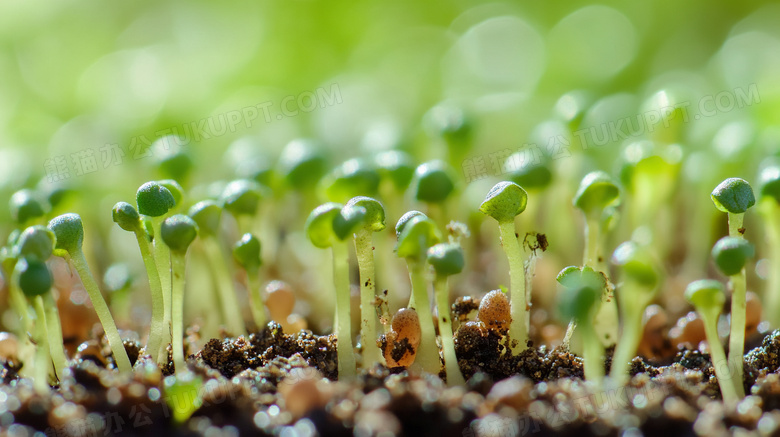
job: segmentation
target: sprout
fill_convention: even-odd
[[[222,208],[215,202],[211,200],[204,200],[192,206],[188,212],[188,214],[197,224],[199,228],[199,233],[202,238],[205,236],[217,236],[219,233],[222,212]]]
[[[433,319],[430,309],[430,301],[424,274],[424,270],[428,249],[441,241],[441,233],[432,220],[423,214],[414,214],[408,219],[408,214],[400,219],[395,229],[401,229],[396,248],[396,255],[406,260],[412,286],[412,290],[408,307],[417,311],[420,320],[421,332],[421,341],[419,351],[414,360],[426,371],[436,375],[440,370],[440,364],[438,350],[436,343]]]
[[[610,378],[619,385],[623,385],[627,379],[630,360],[635,356],[642,334],[643,315],[646,307],[650,304],[656,293],[659,282],[659,268],[647,249],[639,246],[633,242],[625,242],[618,247],[613,254],[612,263],[622,268],[623,274],[623,282],[619,288],[619,302],[622,320],[622,332],[613,357]]]
[[[19,287],[27,298],[32,301],[36,316],[35,330],[33,336],[37,345],[34,364],[34,381],[36,390],[40,393],[45,393],[49,391],[48,380],[48,373],[50,354],[46,321],[46,316],[41,295],[49,292],[53,282],[52,276],[44,262],[37,260],[31,260],[21,259],[16,266],[16,275]]]
[[[384,207],[378,200],[368,197],[361,197],[351,198],[344,208],[352,208],[357,207],[365,209],[363,221],[354,234],[354,241],[359,271],[361,295],[361,341],[363,349],[363,358],[364,366],[368,368],[371,363],[381,362],[381,353],[376,344],[377,335],[376,330],[376,280],[374,256],[374,247],[372,241],[372,233],[382,231],[386,228]]]
[[[169,135],[160,138],[151,145],[153,155],[156,157],[159,171],[163,177],[175,180],[184,183],[191,172],[193,165],[192,158],[186,153],[184,148],[185,140],[173,135]]]
[[[604,348],[595,331],[593,324],[594,318],[599,307],[601,290],[592,286],[588,280],[584,280],[577,286],[565,289],[565,291],[559,294],[559,309],[562,316],[572,320],[581,327],[578,331],[583,343],[583,354],[585,379],[600,384],[604,374],[604,367],[603,362]]]
[[[247,230],[249,227],[248,219],[255,216],[257,213],[260,201],[263,197],[263,187],[258,183],[251,180],[241,179],[230,182],[225,188],[221,196],[221,203],[224,209],[236,218],[242,230]]]
[[[183,304],[186,264],[186,251],[197,236],[198,227],[194,220],[185,215],[178,214],[168,218],[163,223],[161,229],[161,238],[171,251],[172,273],[172,306],[171,310],[172,332],[172,342],[173,358],[176,372],[181,372],[185,370],[185,365],[183,339],[184,335]]]
[[[179,207],[184,199],[184,190],[180,184],[176,180],[170,179],[163,180],[157,181],[158,184],[167,189],[168,189],[173,197],[174,203],[174,207]]]
[[[464,385],[465,381],[459,367],[454,344],[449,297],[448,283],[448,277],[459,273],[463,270],[465,263],[463,251],[459,244],[453,243],[441,243],[431,247],[428,251],[427,258],[428,263],[432,265],[436,275],[434,281],[434,293],[436,301],[439,321],[439,328],[444,356],[445,372],[448,385]]]
[[[729,178],[720,183],[712,192],[711,198],[717,209],[728,214],[729,232],[729,236],[734,237],[741,237],[745,231],[743,227],[744,213],[755,204],[755,198],[751,187],[749,183],[743,179],[737,178]]]
[[[163,344],[165,335],[164,329],[166,320],[166,301],[163,291],[160,272],[157,267],[152,251],[151,239],[143,223],[137,210],[127,202],[119,202],[113,207],[112,216],[113,220],[123,230],[134,233],[143,260],[149,283],[152,306],[152,311],[149,335],[145,352],[151,356],[153,361],[161,365],[167,364],[168,356],[166,348]]]
[[[285,147],[280,156],[278,164],[280,168],[280,172],[289,186],[296,190],[305,191],[310,187],[315,186],[322,177],[326,170],[327,163],[325,158],[321,153],[322,148],[312,140],[302,139],[298,139],[292,141]]]
[[[246,233],[242,237],[234,246],[233,251],[234,258],[247,272],[248,291],[250,299],[252,313],[255,325],[257,329],[261,329],[265,326],[267,319],[261,293],[260,278],[259,271],[262,264],[261,255],[261,245],[260,240],[250,233]]]
[[[435,160],[419,165],[415,171],[414,179],[411,184],[413,192],[414,198],[429,205],[438,205],[443,206],[448,197],[454,192],[455,186],[455,179],[449,166],[442,161]]]
[[[374,163],[378,170],[381,179],[389,181],[397,193],[404,192],[409,185],[414,175],[415,169],[410,156],[404,152],[393,150],[380,153],[375,157]]]
[[[366,214],[366,209],[358,206],[343,207],[336,203],[326,203],[314,209],[305,223],[305,232],[310,241],[318,248],[331,248],[333,258],[334,280],[336,291],[336,333],[338,340],[337,348],[338,360],[338,374],[340,379],[349,380],[354,379],[356,375],[356,365],[351,334],[350,301],[350,283],[349,279],[348,248],[344,239],[356,231]]]
[[[14,193],[11,197],[9,203],[9,209],[11,217],[14,221],[23,227],[31,222],[44,216],[47,208],[36,192],[28,189],[23,189]]]
[[[742,386],[743,376],[743,367],[742,363],[744,350],[744,343],[746,319],[746,276],[745,267],[747,260],[753,257],[755,253],[753,245],[740,237],[725,237],[719,240],[713,248],[712,255],[719,270],[725,275],[729,276],[732,291],[731,312],[731,326],[729,344],[728,362],[735,366],[734,376],[735,380],[735,388],[740,396],[744,396],[744,390]]]
[[[776,328],[780,327],[780,164],[771,161],[770,164],[764,167],[760,174],[760,196],[759,211],[764,221],[766,231],[770,265],[765,292],[765,301],[767,308],[766,314],[772,327]]]
[[[512,169],[507,176],[509,180],[523,187],[528,190],[539,189],[543,189],[550,185],[553,176],[550,167],[545,163],[524,163],[525,156],[525,152],[518,152],[508,157],[506,166]]]
[[[54,233],[44,226],[39,225],[35,225],[24,230],[21,234],[16,244],[16,255],[20,258],[34,259],[40,261],[46,261],[52,255],[54,248],[56,239]]]
[[[344,202],[353,197],[358,196],[373,196],[377,193],[380,181],[380,177],[376,170],[369,162],[358,159],[350,159],[337,167],[324,177],[321,184],[324,189],[326,197],[331,201],[340,202]]]
[[[587,266],[579,267],[573,266],[569,266],[560,271],[556,278],[557,282],[559,282],[564,289],[571,290],[577,289],[583,286],[599,290],[604,290],[607,286],[607,281],[606,277],[602,272],[598,272]],[[565,349],[568,349],[570,341],[576,327],[577,323],[576,319],[569,317],[570,321],[564,338],[563,345]]]
[[[591,172],[584,177],[573,200],[574,205],[584,213],[586,221],[586,246],[583,264],[598,270],[604,271],[603,261],[599,253],[600,247],[599,222],[605,209],[619,201],[620,189],[605,172]]]
[[[736,378],[730,372],[730,366],[725,354],[717,332],[717,322],[725,301],[723,285],[719,281],[705,279],[696,281],[689,284],[685,292],[685,297],[695,308],[703,322],[709,347],[712,365],[715,371],[724,401],[734,406],[744,395],[744,389],[742,385],[741,372],[738,372],[740,377]],[[742,357],[740,353],[739,361],[735,367],[741,370],[742,366]]]
[[[130,372],[132,367],[120,336],[108,307],[92,274],[81,247],[84,235],[82,221],[79,215],[70,213],[56,217],[49,222],[48,227],[56,235],[55,255],[60,256],[67,254],[79,275],[102,325],[110,346],[117,366],[120,372]]]
[[[446,146],[451,165],[458,165],[469,151],[473,145],[473,126],[471,120],[462,108],[450,102],[443,102],[430,109],[424,116],[424,124],[428,132],[433,136],[442,138]]]
[[[516,353],[525,348],[528,339],[529,313],[526,300],[524,262],[520,244],[517,240],[514,218],[525,210],[527,203],[527,193],[518,185],[512,182],[503,181],[495,185],[488,193],[480,206],[479,210],[498,221],[501,243],[508,260],[510,269],[510,284],[512,320],[509,335],[512,342],[512,351]]]

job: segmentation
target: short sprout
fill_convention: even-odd
[[[136,194],[137,207],[140,214],[151,217],[159,217],[167,214],[169,210],[175,206],[175,200],[171,192],[159,183],[152,181],[144,184],[139,188]]]
[[[346,161],[329,173],[323,180],[325,191],[327,198],[333,201],[344,201],[354,196],[363,195],[369,196],[375,194],[378,190],[380,178],[375,168],[369,162],[359,159],[351,159]]]
[[[749,259],[755,255],[755,250],[753,245],[744,239],[736,237],[722,237],[715,245],[712,250],[712,255],[718,268],[724,275],[731,276],[739,274]]]
[[[424,217],[428,217],[423,213],[419,211],[413,210],[404,214],[397,222],[395,228],[396,236],[399,237],[408,222],[412,219],[419,216]]]
[[[578,322],[587,323],[595,314],[600,302],[601,290],[585,284],[572,288],[568,288],[560,295],[559,308],[560,313],[567,319],[572,319]]]
[[[44,226],[38,225],[27,228],[21,234],[16,245],[18,257],[33,259],[44,262],[52,255],[56,241],[56,238],[53,232]]]
[[[622,266],[623,273],[638,283],[649,288],[655,288],[659,281],[659,273],[656,267],[656,264],[649,252],[632,241],[628,241],[620,245],[613,253],[612,262],[618,266]]]
[[[736,214],[742,214],[755,204],[755,199],[753,191],[749,183],[743,179],[737,178],[728,178],[722,182],[712,191],[711,198],[716,207],[721,211]]]
[[[44,216],[46,209],[43,202],[34,191],[27,189],[23,189],[14,193],[11,197],[9,203],[9,208],[12,219],[18,223],[23,224],[40,217]]]
[[[26,296],[31,297],[45,294],[51,289],[53,282],[52,276],[46,264],[42,261],[34,259],[21,259],[17,265],[19,276],[19,287]]]
[[[441,203],[455,190],[455,179],[449,166],[441,160],[435,160],[422,164],[417,167],[412,185],[414,196],[418,201],[429,203]]]
[[[233,251],[234,258],[242,267],[248,271],[256,271],[262,265],[261,254],[261,244],[260,240],[250,233],[246,233],[242,237],[234,246]]]
[[[374,161],[379,173],[381,177],[389,179],[397,191],[404,191],[408,187],[414,175],[415,167],[410,156],[404,152],[393,150],[380,153],[376,156]]]
[[[221,196],[221,202],[224,209],[235,216],[244,215],[252,215],[256,214],[260,201],[263,196],[263,189],[261,185],[253,180],[241,179],[231,182],[226,186]]]
[[[433,246],[428,250],[427,257],[428,263],[432,265],[435,271],[438,276],[450,276],[462,272],[465,262],[463,250],[460,245],[453,243],[441,243]]]
[[[780,165],[769,165],[762,170],[759,177],[760,181],[760,193],[761,197],[774,199],[780,205]]]
[[[184,197],[184,190],[180,184],[176,180],[172,179],[161,180],[156,182],[170,191],[173,197],[175,206],[180,205]]]
[[[427,252],[428,248],[438,243],[441,239],[441,233],[434,222],[430,218],[423,216],[416,216],[407,222],[398,238],[398,244],[396,250],[397,256],[404,258],[415,258]]]
[[[73,213],[68,213],[54,218],[49,222],[48,227],[56,236],[55,254],[63,252],[72,253],[80,252],[83,243],[84,233],[83,225],[80,215]]]
[[[450,146],[466,146],[471,136],[472,130],[472,125],[469,118],[466,114],[463,109],[451,103],[445,102],[431,108],[424,116],[424,122],[428,131],[435,135],[440,136],[445,139]]]
[[[122,229],[133,233],[141,227],[141,221],[139,213],[133,206],[126,202],[119,202],[113,207],[112,214],[113,221]]]
[[[173,135],[169,135],[156,140],[152,145],[152,151],[158,162],[160,173],[166,178],[182,181],[187,178],[193,167],[193,162],[191,157],[184,151],[183,146],[185,140]]]
[[[184,253],[197,236],[198,232],[198,227],[195,221],[186,215],[178,214],[168,218],[162,223],[161,230],[161,237],[165,244],[174,252]]]
[[[725,297],[724,286],[718,281],[710,279],[701,279],[693,282],[689,284],[684,293],[685,298],[696,308],[707,312],[708,313],[712,312],[719,313],[722,309],[725,303]]]
[[[385,211],[382,203],[372,197],[359,196],[353,198],[348,201],[345,207],[351,207],[356,206],[366,208],[366,213],[364,219],[363,226],[367,229],[373,232],[380,232],[386,228],[385,219]]]
[[[327,163],[325,158],[321,152],[322,148],[317,143],[312,140],[304,139],[296,139],[287,144],[282,152],[278,162],[281,173],[287,181],[288,185],[295,189],[303,189],[315,185],[321,178],[326,170]]]
[[[367,215],[367,211],[365,207],[354,205],[347,205],[342,208],[338,215],[335,216],[332,224],[333,230],[337,238],[341,241],[345,240],[356,232],[363,224]]]
[[[513,221],[515,217],[524,211],[527,205],[527,194],[523,188],[512,182],[505,181],[495,184],[487,194],[485,199],[480,206],[479,210],[485,214],[489,215],[500,223],[504,222]]]
[[[332,246],[337,240],[333,225],[335,217],[340,214],[342,207],[340,204],[330,202],[321,205],[314,209],[310,214],[306,222],[304,227],[306,235],[314,245],[319,248],[327,248]]]
[[[197,224],[199,228],[199,232],[203,235],[210,236],[214,236],[218,234],[221,220],[222,208],[215,202],[211,200],[204,200],[193,205],[188,212],[188,214]]]
[[[620,192],[619,188],[609,175],[600,171],[596,171],[587,174],[582,180],[573,201],[574,206],[580,209],[587,215],[598,213],[618,200]]]

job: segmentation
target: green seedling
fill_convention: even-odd
[[[349,199],[358,196],[374,196],[378,191],[380,181],[380,177],[377,171],[369,162],[359,159],[350,159],[334,169],[322,179],[321,186],[324,191],[326,197],[329,201],[340,202],[345,202]]]
[[[398,233],[398,243],[396,247],[396,255],[405,259],[409,271],[412,288],[410,300],[408,307],[417,311],[419,317],[421,332],[421,340],[418,352],[414,362],[421,366],[424,371],[437,375],[441,367],[436,342],[433,319],[430,309],[430,301],[425,278],[425,267],[428,249],[441,241],[441,233],[434,222],[422,213],[410,212],[403,216],[395,226]]]
[[[455,190],[455,177],[451,168],[445,162],[438,160],[428,162],[424,163],[417,167],[412,181],[410,187],[415,200],[425,203],[428,209],[428,215],[434,217],[436,222],[443,226],[448,215],[446,209],[446,202]]]
[[[177,181],[173,179],[158,180],[157,183],[170,191],[173,197],[174,201],[174,207],[177,208],[181,207],[183,204],[185,192],[181,185]]]
[[[552,181],[553,175],[548,163],[524,163],[525,155],[521,152],[509,156],[507,160],[506,166],[511,169],[508,175],[509,180],[523,187],[527,190],[541,190],[549,186]]]
[[[351,380],[356,377],[356,364],[351,333],[349,264],[348,260],[349,256],[346,238],[353,234],[363,223],[367,212],[365,208],[356,206],[345,207],[336,203],[326,203],[314,209],[305,223],[305,233],[314,246],[322,249],[331,248],[333,258],[334,280],[336,291],[336,333],[338,340],[337,350],[338,358],[338,374],[340,379]]]
[[[743,224],[745,212],[756,203],[752,188],[748,182],[743,179],[737,178],[729,178],[720,183],[711,193],[711,198],[717,209],[728,214],[729,236],[734,237],[742,237],[745,231]]]
[[[46,316],[41,295],[49,293],[53,282],[52,276],[44,262],[32,259],[21,259],[16,266],[18,285],[26,297],[32,301],[36,316],[35,329],[33,334],[36,344],[36,349],[34,365],[34,382],[36,390],[40,393],[47,393],[49,389],[48,377],[50,354],[46,321]]]
[[[11,197],[9,203],[9,209],[11,217],[21,228],[25,227],[33,222],[42,218],[46,214],[47,206],[43,200],[39,197],[38,193],[28,189],[23,189],[14,193]]]
[[[767,309],[766,313],[772,328],[780,328],[780,165],[772,163],[764,168],[760,174],[759,211],[764,221],[766,232],[770,267],[767,274],[767,282],[764,296]]]
[[[593,322],[599,307],[601,290],[597,288],[584,276],[582,281],[574,281],[574,276],[570,276],[573,271],[564,269],[559,276],[564,275],[565,278],[573,278],[565,280],[570,286],[565,288],[563,292],[559,294],[559,311],[563,317],[574,321],[581,328],[577,331],[582,338],[585,379],[600,385],[604,376],[604,348],[594,329]]]
[[[375,157],[374,162],[382,181],[387,181],[397,194],[402,193],[407,189],[414,175],[415,169],[412,158],[406,153],[401,151],[393,150],[380,153]]]
[[[449,296],[448,277],[462,272],[465,264],[464,252],[458,243],[441,243],[429,248],[427,255],[427,262],[432,265],[435,272],[434,291],[437,307],[439,328],[444,358],[446,379],[449,385],[465,385],[465,380],[460,370],[455,350],[453,335]]]
[[[576,289],[584,284],[591,288],[602,290],[607,287],[607,280],[605,275],[601,272],[596,271],[592,268],[587,266],[579,267],[573,266],[569,266],[560,271],[556,278],[557,282],[566,290]],[[569,349],[570,341],[573,335],[577,322],[573,318],[569,318],[569,322],[563,343],[564,349]]]
[[[473,145],[473,125],[470,119],[462,108],[450,103],[445,102],[431,108],[424,116],[424,124],[429,133],[433,136],[441,138],[444,142],[446,146],[451,165],[459,165],[462,161]]]
[[[264,196],[263,192],[264,190],[260,184],[252,180],[240,179],[228,183],[221,196],[220,202],[224,210],[235,217],[242,231],[246,231],[251,227],[250,223],[252,218],[257,214],[260,202]]]
[[[238,301],[229,267],[218,239],[222,212],[222,208],[214,202],[208,200],[197,203],[189,210],[188,215],[197,223],[201,242],[205,251],[206,257],[213,270],[217,285],[217,292],[222,312],[223,322],[230,332],[237,336],[247,333],[243,322],[241,308]]]
[[[81,217],[77,214],[70,213],[56,217],[49,222],[48,227],[56,236],[56,244],[54,254],[63,257],[68,257],[78,273],[87,292],[104,330],[114,357],[118,370],[123,373],[132,371],[132,367],[115,323],[107,305],[93,276],[82,250],[84,231]]]
[[[717,327],[718,318],[725,302],[724,287],[719,281],[705,279],[693,282],[686,287],[685,297],[694,307],[704,324],[705,332],[709,347],[712,365],[715,371],[724,401],[734,406],[744,396],[741,379],[730,372],[731,367],[726,359],[725,352],[718,336]],[[742,357],[740,357],[738,368],[741,368]]]
[[[172,306],[171,310],[172,316],[172,345],[174,365],[177,372],[183,371],[186,367],[184,356],[184,348],[183,344],[184,330],[183,312],[186,265],[186,254],[189,247],[198,234],[198,225],[188,216],[179,214],[168,218],[163,222],[161,229],[161,237],[164,243],[170,248],[172,267]]]
[[[630,365],[630,361],[636,354],[638,346],[642,336],[643,315],[646,307],[650,304],[655,295],[659,285],[659,268],[647,248],[641,247],[633,242],[627,242],[620,245],[613,253],[612,262],[621,268],[623,273],[623,281],[618,288],[618,302],[620,307],[622,322],[622,331],[613,357],[610,375],[611,380],[618,385],[624,385],[628,377],[628,369]]]
[[[166,364],[168,359],[166,348],[167,342],[166,325],[166,302],[161,280],[161,273],[167,274],[167,270],[160,272],[153,254],[152,243],[153,229],[150,234],[145,227],[137,210],[127,202],[119,202],[114,207],[112,213],[113,221],[122,229],[135,235],[148,278],[152,305],[152,312],[149,335],[145,352],[151,356],[153,361],[161,365]]]
[[[234,258],[247,272],[248,291],[250,299],[252,313],[255,325],[258,330],[262,329],[267,323],[267,318],[265,312],[265,307],[262,299],[260,277],[260,266],[262,265],[261,252],[261,244],[260,240],[250,233],[246,233],[242,237],[234,246],[233,251]]]
[[[514,219],[526,209],[527,203],[527,194],[523,188],[512,182],[503,181],[497,184],[489,191],[479,209],[483,213],[490,216],[498,222],[502,247],[507,257],[510,269],[510,289],[512,322],[510,326],[509,335],[512,340],[512,350],[515,354],[525,348],[528,338],[529,319],[525,283],[524,261],[520,244],[517,238]]]
[[[376,299],[376,277],[372,236],[373,232],[380,232],[386,229],[384,207],[378,200],[368,197],[360,197],[351,198],[344,208],[363,207],[366,211],[364,221],[354,234],[354,241],[359,270],[361,294],[361,340],[363,351],[363,360],[366,367],[375,362],[381,362],[382,355],[376,343],[377,336],[376,331],[377,316],[375,303]]]
[[[156,158],[158,169],[163,178],[172,179],[182,183],[186,183],[188,177],[191,172],[194,165],[192,158],[186,153],[185,140],[173,135],[168,135],[157,140],[151,145],[153,155]]]
[[[288,143],[282,152],[278,161],[279,171],[289,187],[295,190],[307,192],[311,187],[315,186],[325,173],[327,168],[327,162],[325,156],[321,153],[322,147],[312,140],[304,139],[297,139]]]
[[[718,269],[725,275],[729,277],[732,291],[731,314],[731,328],[730,332],[728,362],[734,365],[735,388],[740,396],[744,396],[744,389],[741,382],[743,378],[743,367],[742,363],[744,350],[746,315],[746,275],[745,266],[748,260],[755,255],[754,247],[741,236],[735,237],[729,237],[721,238],[713,247],[712,256]]]

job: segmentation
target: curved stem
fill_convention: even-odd
[[[513,354],[525,349],[528,338],[528,333],[527,329],[529,317],[525,289],[525,282],[524,263],[521,248],[515,234],[515,230],[514,221],[507,221],[499,224],[500,237],[504,251],[508,259],[510,270],[510,280],[511,316],[512,320],[510,325],[509,334],[510,338],[514,341],[512,347]]]
[[[152,311],[149,337],[147,343],[146,352],[151,355],[153,361],[162,366],[167,360],[167,354],[161,354],[160,349],[163,341],[164,333],[164,315],[165,311],[164,302],[164,296],[159,273],[155,264],[155,259],[152,254],[151,245],[147,235],[143,230],[139,229],[135,233],[143,261],[147,274],[149,283],[152,307]]]
[[[177,373],[184,371],[186,368],[184,353],[183,339],[184,335],[183,330],[184,324],[183,317],[184,297],[185,275],[186,270],[185,257],[185,253],[172,252],[172,305],[171,309],[172,319],[172,348],[174,365]]]
[[[732,292],[731,315],[731,327],[729,341],[728,363],[734,367],[733,378],[733,382],[736,393],[740,398],[744,397],[743,368],[744,340],[746,317],[746,276],[744,267],[740,273],[731,277]]]
[[[171,270],[170,251],[167,245],[164,244],[161,237],[161,226],[164,216],[151,218],[151,221],[154,234],[154,257],[161,286],[163,302],[163,319],[162,332],[163,338],[161,343],[159,360],[164,363],[167,359],[167,352],[166,345],[172,340],[171,327]]]
[[[638,302],[629,298],[643,292],[630,284],[625,284],[622,292],[621,307],[622,311],[623,329],[615,350],[610,371],[610,379],[619,386],[624,385],[628,379],[628,370],[630,366],[630,361],[636,353],[641,338],[642,330],[642,312],[646,304],[644,301]]]
[[[338,316],[336,331],[338,341],[337,345],[338,363],[338,374],[339,380],[353,380],[356,376],[356,365],[351,332],[350,303],[350,289],[348,257],[349,257],[347,242],[336,242],[332,248],[334,275],[334,282],[336,290],[336,309]]]
[[[439,329],[444,358],[446,377],[448,385],[452,386],[459,385],[465,385],[465,380],[460,370],[457,357],[455,352],[449,300],[449,293],[447,276],[437,276],[434,281],[434,293],[436,298],[437,310],[439,322]]]
[[[415,358],[415,364],[421,366],[424,371],[438,375],[441,368],[438,347],[436,343],[435,331],[429,297],[424,272],[424,263],[408,258],[407,265],[410,273],[410,277],[412,285],[412,298],[409,307],[416,310],[419,318],[421,333],[421,340]]]
[[[49,341],[49,346],[50,352],[57,378],[61,380],[67,367],[67,359],[64,350],[64,344],[61,323],[56,303],[51,292],[43,294],[43,302],[45,313],[46,323]]]
[[[202,241],[209,263],[213,270],[217,284],[217,291],[221,306],[223,317],[223,322],[228,329],[233,335],[237,336],[246,334],[241,308],[238,302],[234,286],[225,257],[215,236],[206,236]]]
[[[604,376],[604,349],[595,332],[589,323],[581,323],[579,332],[582,337],[584,368],[585,379],[600,385]]]
[[[261,284],[260,280],[259,269],[255,269],[252,271],[247,271],[247,282],[252,314],[256,329],[261,330],[265,327],[267,320],[264,304],[262,298]]]
[[[47,394],[49,390],[48,377],[48,373],[50,362],[50,355],[48,343],[45,313],[41,296],[36,296],[32,299],[36,315],[35,332],[36,348],[35,357],[34,386],[37,391],[42,394]]]
[[[711,361],[718,380],[724,402],[734,405],[744,396],[738,395],[734,378],[735,376],[731,371],[731,366],[729,361],[727,361],[723,347],[719,339],[717,331],[717,314],[711,316],[698,312],[704,323],[705,333],[709,346]]]
[[[117,366],[120,372],[132,372],[132,366],[129,359],[114,321],[111,315],[108,307],[90,270],[83,253],[80,249],[78,252],[70,253],[71,260],[82,281],[105,332]]]
[[[377,362],[382,363],[383,359],[377,344],[376,326],[377,322],[375,300],[376,302],[375,285],[376,280],[371,230],[362,229],[355,234],[355,247],[359,271],[361,295],[361,340],[363,352],[363,359],[364,367],[368,367]]]

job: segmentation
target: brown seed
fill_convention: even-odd
[[[413,363],[419,346],[421,335],[418,315],[414,309],[408,308],[402,308],[397,312],[393,318],[391,326],[391,331],[381,337],[380,342],[386,362],[388,367],[407,367]]]
[[[703,321],[698,316],[695,312],[689,312],[686,316],[679,319],[677,323],[677,326],[670,331],[670,336],[675,346],[684,345],[692,349],[697,347],[700,342],[706,339]]]
[[[757,330],[759,323],[760,325],[762,314],[762,305],[758,296],[753,292],[747,292],[746,299],[746,336],[754,334]]]
[[[641,340],[638,349],[638,354],[647,358],[660,358],[671,349],[668,337],[668,316],[665,310],[659,305],[650,305],[645,310],[643,318],[645,322]]]
[[[280,323],[285,320],[293,311],[296,300],[294,292],[291,286],[284,281],[274,280],[269,283],[266,287],[266,297],[265,301],[272,319]]]
[[[6,332],[0,332],[0,359],[7,361],[14,361],[14,362],[18,360],[18,339],[14,334]]]
[[[391,324],[392,328],[398,335],[399,340],[405,338],[416,348],[416,345],[420,343],[421,333],[419,319],[416,311],[411,308],[401,308],[394,316]]]
[[[318,387],[318,381],[322,379],[322,375],[314,368],[293,368],[286,378],[279,384],[278,391],[284,400],[286,410],[290,412],[294,417],[298,418],[303,416],[308,412],[313,409],[324,406],[324,399]]]
[[[484,296],[480,304],[478,312],[478,320],[483,322],[490,329],[496,330],[500,332],[504,332],[508,330],[511,322],[510,304],[505,294],[499,290],[493,290]]]

